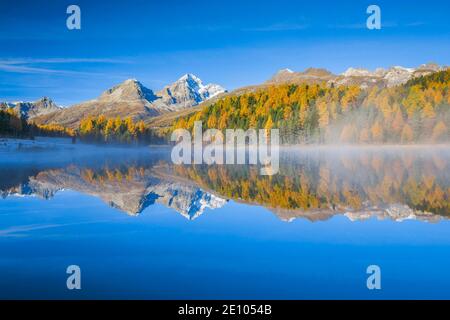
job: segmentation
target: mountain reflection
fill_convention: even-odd
[[[15,195],[36,195],[48,199],[60,190],[69,189],[100,198],[111,206],[132,215],[138,214],[149,206],[158,203],[173,209],[189,219],[194,219],[203,213],[206,208],[216,209],[224,206],[229,199],[245,203],[264,206],[286,221],[301,217],[314,221],[327,219],[337,214],[345,214],[350,220],[362,220],[374,216],[396,220],[413,219],[428,221],[437,221],[450,215],[450,171],[448,166],[450,151],[444,148],[426,149],[415,147],[397,149],[393,147],[381,150],[374,148],[350,148],[346,149],[306,148],[295,151],[281,150],[279,175],[261,176],[256,166],[240,165],[218,165],[214,166],[200,165],[173,165],[167,157],[137,158],[129,157],[125,160],[111,161],[107,159],[83,164],[72,163],[46,168],[28,167],[0,169],[2,176],[0,187],[0,194],[4,197]]]

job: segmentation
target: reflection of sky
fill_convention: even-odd
[[[324,222],[310,222],[301,218],[290,223],[281,221],[267,209],[230,202],[219,210],[208,210],[195,221],[189,221],[172,210],[160,205],[149,206],[139,217],[130,217],[92,197],[66,190],[50,201],[40,199],[11,197],[0,201],[0,298],[40,297],[79,298],[121,297],[130,298],[448,298],[450,259],[448,252],[450,238],[448,220],[433,224],[414,221],[399,222],[370,220],[363,222],[350,222],[347,218],[339,216]],[[82,270],[82,291],[74,292],[65,289],[65,268],[71,264],[79,264]],[[371,264],[379,264],[382,270],[382,290],[377,292],[367,290],[365,268]]]

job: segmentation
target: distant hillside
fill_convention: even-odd
[[[197,77],[191,74],[186,74],[174,83],[165,87],[161,90],[155,93],[151,90],[145,87],[138,81],[134,79],[129,79],[118,85],[105,91],[101,96],[96,99],[82,103],[50,113],[39,116],[32,119],[36,124],[56,124],[75,129],[77,128],[82,120],[91,117],[97,117],[102,115],[108,118],[113,118],[118,117],[125,118],[130,117],[135,121],[152,119],[150,118],[167,113],[181,110],[192,107],[225,91],[221,86],[214,84],[203,85],[202,81]]]
[[[245,128],[279,128],[283,143],[322,143],[326,142],[353,143],[402,143],[425,142],[450,142],[449,130],[450,118],[450,69],[446,70],[412,77],[405,83],[395,86],[385,85],[366,88],[357,83],[349,85],[330,83],[272,84],[237,95],[230,94],[192,114],[180,117],[171,128],[192,128],[195,120],[202,121],[204,128]],[[351,71],[351,77],[357,77],[357,71]]]
[[[195,120],[202,120],[204,128],[253,128],[260,129],[279,128],[283,143],[390,143],[449,142],[449,84],[447,68],[430,63],[415,68],[393,67],[386,69],[379,68],[374,71],[358,68],[350,68],[338,75],[321,68],[309,68],[301,72],[284,69],[278,72],[266,82],[236,89],[230,92],[215,84],[204,85],[200,79],[192,74],[187,74],[171,84],[156,92],[144,87],[138,80],[130,79],[105,91],[96,99],[65,108],[57,107],[48,97],[33,103],[0,103],[0,110],[12,110],[22,118],[30,121],[41,129],[55,133],[79,134],[92,141],[134,141],[139,136],[144,136],[148,139],[164,140],[173,128],[192,128]]]
[[[405,83],[410,80],[418,77],[434,73],[445,69],[434,63],[420,65],[418,68],[407,68],[399,66],[395,66],[387,69],[379,68],[372,72],[366,69],[360,68],[349,68],[340,75],[336,75],[325,69],[315,68],[309,68],[302,72],[295,72],[289,69],[283,69],[277,72],[272,78],[267,81],[268,84],[284,84],[288,83],[295,84],[301,84],[305,83],[312,84],[318,84],[326,82],[329,85],[357,85],[363,88],[370,88],[374,86],[383,87],[390,87]]]
[[[44,97],[34,102],[0,102],[0,110],[5,111],[9,110],[13,110],[17,115],[23,118],[28,120],[51,113],[57,111],[61,110],[61,107],[57,106],[49,97]]]

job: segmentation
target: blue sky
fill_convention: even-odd
[[[102,91],[128,78],[136,78],[151,89],[157,90],[188,72],[196,74],[206,82],[216,82],[230,89],[265,81],[279,69],[287,67],[297,71],[310,67],[323,67],[339,74],[350,66],[372,68],[399,65],[411,67],[432,61],[450,66],[450,4],[448,0],[410,1],[276,1],[177,1],[102,1],[58,0],[48,1],[0,0],[0,101],[34,100],[47,95],[59,104],[66,105],[97,97]],[[365,26],[367,16],[366,9],[371,3],[381,6],[382,30],[368,30]],[[81,7],[81,30],[67,30],[66,25],[66,7],[75,3]]]

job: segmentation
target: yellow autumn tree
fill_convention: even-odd
[[[328,126],[329,124],[329,114],[326,101],[322,101],[324,100],[321,101],[317,103],[317,108],[319,115],[319,126],[320,128],[324,128]]]
[[[106,140],[114,131],[114,120],[112,119],[108,119],[108,121],[107,121],[104,129],[104,133]]]
[[[266,136],[270,134],[270,130],[272,129],[273,125],[273,123],[271,115],[269,115],[269,117],[266,123],[265,128],[265,132]]]
[[[379,143],[383,141],[383,128],[380,123],[379,121],[376,121],[374,125],[372,127],[370,131],[371,131],[372,138],[374,142],[378,142]]]
[[[80,123],[80,133],[88,135],[88,134],[92,133],[94,126],[94,122],[93,118],[89,117],[85,119],[83,119]]]
[[[137,131],[141,134],[145,133],[146,127],[144,121],[140,120],[136,125]]]
[[[356,102],[361,90],[359,86],[354,86],[354,85],[348,87],[343,96],[341,99],[341,103],[343,112],[344,112],[348,111],[351,107],[355,105]]]
[[[370,142],[370,134],[369,129],[365,128],[363,128],[360,133],[359,140],[360,143],[366,143]]]
[[[223,112],[220,117],[218,123],[218,128],[219,130],[223,130],[227,128],[227,120],[228,116],[227,112]]]
[[[117,135],[122,133],[123,124],[122,120],[120,116],[117,116],[114,121],[114,131],[116,135],[117,133]]]
[[[137,135],[136,134],[136,128],[133,121],[131,117],[127,117],[125,120],[125,123],[126,131],[129,133],[133,136]]]
[[[398,110],[392,123],[392,129],[395,133],[400,134],[402,129],[404,125],[404,121],[402,113],[400,110]]]
[[[349,124],[343,127],[340,137],[340,141],[344,142],[349,143],[354,141],[355,129],[351,124]]]
[[[436,142],[442,140],[442,138],[446,137],[448,129],[447,128],[447,127],[443,121],[439,121],[434,128],[432,134],[432,140]]]
[[[414,135],[412,128],[407,124],[405,124],[402,131],[401,138],[402,143],[409,143],[413,141]]]
[[[424,118],[434,118],[436,114],[434,110],[433,106],[430,102],[426,102],[423,108],[422,113]]]
[[[292,115],[292,110],[291,106],[287,106],[287,108],[286,106],[283,112],[283,118],[286,120],[290,119]]]
[[[216,128],[217,124],[217,119],[215,115],[216,114],[212,114],[208,119],[207,123],[207,127],[210,128]]]

